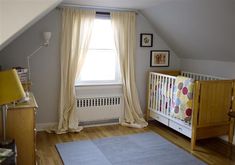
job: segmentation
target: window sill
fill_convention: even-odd
[[[83,83],[85,84],[76,84],[75,87],[92,87],[107,86],[122,86],[122,83],[109,83],[95,84]]]
[[[81,85],[81,84],[75,86],[76,94],[77,97],[83,97],[104,96],[111,96],[109,95],[121,96],[123,92],[122,91],[122,85],[121,83],[117,84],[118,83],[113,84],[113,83],[111,84],[85,84]]]

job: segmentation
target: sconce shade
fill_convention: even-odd
[[[7,104],[20,99],[24,97],[25,97],[25,93],[21,83],[19,79],[18,75],[15,69],[11,69],[11,70],[4,71],[0,71],[0,105],[2,105]]]
[[[44,41],[44,45],[50,44],[49,43],[49,42],[51,38],[51,32],[45,32],[43,33]]]

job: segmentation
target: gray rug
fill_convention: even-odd
[[[204,165],[205,163],[190,154],[182,149],[171,143],[155,133],[151,132],[146,132],[148,133],[143,133],[125,136],[119,136],[94,140],[79,141],[75,142],[62,143],[56,145],[58,151],[65,165],[190,165]]]

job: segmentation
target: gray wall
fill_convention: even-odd
[[[52,39],[50,43],[49,47],[41,49],[31,60],[31,71],[32,79],[33,83],[32,90],[37,100],[39,107],[37,115],[37,123],[53,123],[57,121],[58,112],[57,114],[59,95],[60,68],[59,53],[60,21],[59,10],[54,10],[41,20],[29,29],[4,49],[0,53],[0,65],[2,64],[4,68],[8,68],[14,66],[20,66],[27,67],[27,62],[26,57],[36,49],[38,48],[42,41],[42,32],[47,31],[52,31]],[[150,50],[159,49],[170,49],[167,45],[154,31],[154,30],[145,18],[140,14],[138,14],[137,19],[137,31],[136,38],[137,36],[136,65],[136,76],[138,92],[140,97],[140,101],[143,111],[145,110],[146,100],[146,92],[147,74],[149,69],[150,61]],[[152,48],[145,48],[139,47],[140,33],[148,33],[154,33],[154,43]],[[170,64],[170,68],[159,68],[157,69],[162,69],[179,68],[179,59],[175,55],[173,51],[171,51]],[[153,68],[151,69],[156,70],[157,68]]]
[[[181,59],[181,69],[187,71],[199,73],[213,75],[221,77],[230,78],[235,78],[235,63],[233,62],[218,61],[208,60],[204,60],[186,59]]]
[[[144,112],[146,109],[146,91],[148,75],[148,71],[166,70],[173,69],[179,69],[180,61],[180,60],[176,55],[173,50],[172,51],[169,47],[156,32],[149,22],[142,14],[138,14],[137,21],[137,26],[136,33],[137,31],[136,39],[137,37],[136,48],[136,80],[138,91],[141,107]],[[170,66],[168,67],[150,67],[150,51],[152,50],[170,50]],[[140,33],[152,33],[153,35],[153,47],[149,48],[145,47],[140,47]]]
[[[27,67],[27,56],[31,54],[35,50],[36,50],[43,41],[42,33],[45,31],[52,31],[52,36],[50,44],[47,48],[43,48],[36,53],[31,59],[31,70],[32,86],[32,90],[36,98],[39,108],[37,114],[37,122],[42,123],[53,122],[57,121],[57,108],[59,92],[59,72],[60,68],[59,61],[59,49],[60,19],[59,15],[58,10],[54,10],[26,31],[9,45],[4,49],[0,53],[0,63],[5,69],[14,66],[20,66]]]

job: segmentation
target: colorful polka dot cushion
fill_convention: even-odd
[[[187,122],[191,122],[192,111],[193,95],[193,86],[194,84],[193,79],[181,76],[177,76],[176,79],[174,89],[173,98],[173,102],[171,112],[171,116],[185,121]]]

